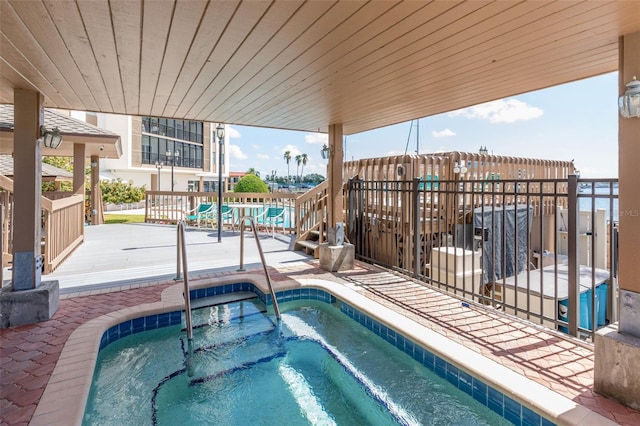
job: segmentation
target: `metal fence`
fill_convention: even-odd
[[[348,186],[348,229],[350,241],[356,245],[356,258],[397,270],[470,301],[509,313],[578,336],[591,338],[594,330],[617,318],[617,180],[578,179],[574,174],[565,179],[461,180],[364,181],[351,179]]]

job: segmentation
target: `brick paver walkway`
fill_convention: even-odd
[[[640,413],[626,408],[593,392],[593,351],[586,345],[580,344],[555,333],[513,318],[475,306],[465,307],[458,300],[389,272],[371,266],[359,264],[354,272],[330,274],[319,269],[317,260],[280,265],[270,275],[274,282],[298,278],[319,278],[351,284],[362,294],[440,333],[565,396],[622,425],[640,425]],[[51,320],[35,324],[0,330],[0,422],[4,425],[25,425],[29,423],[67,339],[78,326],[89,320],[109,312],[144,303],[159,301],[161,292],[171,284],[164,282],[149,286],[117,291],[106,290],[70,295],[61,300],[59,309]]]

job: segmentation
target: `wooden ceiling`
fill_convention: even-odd
[[[618,70],[618,36],[640,30],[640,1],[358,1],[296,1],[112,0],[108,1],[68,0],[0,0],[0,103],[13,103],[13,88],[27,88],[43,92],[48,107],[76,110],[171,117],[308,131],[326,131],[329,123],[342,123],[346,135]]]

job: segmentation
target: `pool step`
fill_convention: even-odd
[[[275,329],[270,330],[262,332],[249,336],[239,336],[236,340],[204,348],[199,348],[187,356],[192,384],[214,380],[224,375],[228,375],[240,370],[246,369],[261,363],[285,356],[283,341]]]
[[[256,293],[250,292],[244,292],[236,292],[201,298],[193,299],[191,301],[191,305],[192,309],[198,309],[206,307],[236,302],[252,299],[257,297]]]

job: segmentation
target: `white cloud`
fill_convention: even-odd
[[[265,154],[257,153],[256,156],[258,159],[265,160],[269,160],[269,155]]]
[[[282,156],[287,151],[289,151],[292,159],[292,162],[296,155],[298,155],[302,154],[302,150],[301,152],[296,146],[292,145],[288,144],[290,145],[286,145],[281,151]]]
[[[475,118],[488,120],[492,123],[512,123],[518,121],[528,120],[537,118],[543,115],[543,110],[525,103],[516,99],[502,99],[451,112],[448,116],[461,116],[469,118]]]
[[[447,137],[455,136],[456,134],[448,128],[445,129],[440,131],[432,131],[432,135],[434,138]]]
[[[229,139],[230,138],[240,138],[241,136],[240,132],[236,129],[233,127],[229,125],[228,127],[227,125]]]
[[[305,135],[305,139],[306,143],[311,144],[328,144],[328,134],[324,133],[311,133],[313,134],[309,134]]]
[[[235,145],[229,144],[228,149],[229,147],[229,154],[231,158],[239,160],[244,160],[248,158],[247,154],[244,153],[239,146]]]

